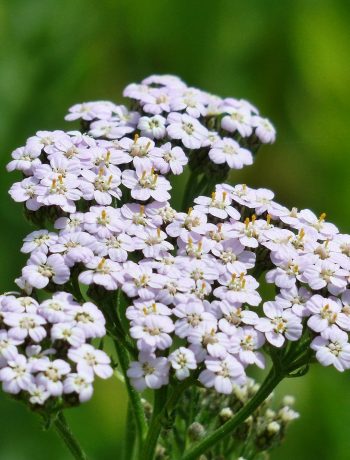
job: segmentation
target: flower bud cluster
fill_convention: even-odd
[[[33,406],[44,406],[48,409],[56,409],[63,405],[68,406],[89,400],[93,392],[93,382],[96,376],[105,379],[110,377],[113,372],[109,358],[104,351],[96,349],[91,343],[91,339],[103,337],[106,333],[104,317],[98,308],[90,302],[79,305],[68,292],[56,292],[52,297],[40,303],[31,297],[17,297],[13,295],[0,296],[0,379],[4,391],[20,398]]]

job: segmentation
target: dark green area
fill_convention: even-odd
[[[16,177],[3,172],[11,151],[38,129],[66,128],[63,117],[68,107],[76,102],[100,99],[120,100],[121,89],[130,81],[137,81],[151,73],[175,73],[191,84],[215,93],[247,98],[275,123],[278,133],[276,145],[262,148],[254,166],[233,174],[230,180],[274,189],[278,200],[290,206],[309,207],[319,214],[323,212],[345,232],[350,232],[350,129],[350,50],[350,6],[347,0],[296,0],[292,1],[260,0],[237,1],[233,0],[133,0],[1,0],[0,5],[0,135],[1,143],[0,220],[1,224],[0,273],[0,291],[13,289],[12,281],[19,273],[25,259],[19,252],[21,240],[31,229],[24,220],[20,206],[10,202],[7,190]],[[301,417],[290,430],[287,442],[272,456],[276,460],[348,460],[350,455],[350,373],[342,375],[330,369],[315,368],[303,379],[294,379],[282,385],[282,390],[296,394]],[[93,460],[119,459],[123,422],[126,410],[126,394],[115,380],[97,384],[94,399],[79,410],[72,410],[66,415]],[[0,460],[69,460],[69,455],[54,434],[40,431],[39,420],[20,405],[0,395]],[[178,182],[179,194],[184,187]]]

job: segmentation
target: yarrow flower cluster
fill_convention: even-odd
[[[96,376],[109,379],[113,372],[109,358],[104,351],[96,349],[91,343],[91,339],[103,337],[106,333],[104,317],[98,308],[90,302],[80,305],[74,300],[72,295],[66,292],[56,292],[52,297],[40,303],[31,297],[16,297],[12,295],[4,295],[0,297],[0,316],[1,320],[0,339],[0,379],[4,391],[14,395],[19,394],[32,405],[50,404],[56,397],[61,404],[74,404],[89,400],[93,392],[93,382]]]
[[[229,171],[251,164],[260,144],[274,142],[275,129],[249,102],[230,98],[223,99],[190,87],[174,76],[152,76],[137,84],[127,85],[123,95],[131,100],[131,109],[106,101],[90,102],[73,106],[66,117],[67,121],[80,120],[82,131],[40,131],[12,154],[8,169],[22,171],[23,179],[11,187],[10,194],[15,201],[24,203],[30,220],[45,228],[34,231],[24,238],[22,252],[28,254],[28,261],[16,282],[22,292],[20,297],[4,295],[1,299],[0,377],[5,392],[20,394],[33,405],[41,405],[51,400],[81,402],[90,398],[95,375],[105,379],[113,374],[111,360],[104,351],[95,348],[90,340],[109,334],[117,347],[124,347],[129,356],[124,375],[137,390],[158,389],[171,383],[192,379],[217,393],[228,395],[247,385],[250,365],[264,368],[266,353],[274,359],[281,350],[294,359],[293,370],[309,364],[314,356],[324,366],[332,365],[340,371],[350,368],[350,236],[343,234],[321,214],[318,218],[311,210],[289,209],[275,202],[273,191],[240,185],[231,186],[224,182]],[[192,171],[184,196],[184,209],[177,211],[171,205],[172,175],[180,175],[186,166]],[[272,284],[276,293],[272,298],[261,298],[260,283]],[[54,293],[49,300],[37,301],[41,288]]]

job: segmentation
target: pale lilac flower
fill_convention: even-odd
[[[154,299],[148,300],[135,300],[133,304],[126,309],[126,317],[135,324],[142,324],[145,317],[151,315],[168,316],[172,316],[172,310],[165,305],[159,302],[155,302]]]
[[[109,259],[101,258],[96,256],[84,265],[88,270],[84,271],[80,274],[78,279],[82,283],[87,285],[94,284],[100,285],[109,290],[117,290],[123,283],[124,279],[122,269],[120,264]]]
[[[316,294],[308,301],[306,305],[311,315],[307,323],[310,328],[316,332],[320,333],[333,328],[336,326],[343,330],[350,331],[350,318],[345,314],[341,312],[341,304],[331,299],[325,298],[320,295]]]
[[[263,118],[259,116],[253,116],[251,119],[252,126],[255,127],[255,134],[262,143],[272,143],[274,142],[276,137],[276,133],[275,129],[269,120],[265,118]]]
[[[95,241],[94,245],[94,249],[95,253],[101,257],[105,257],[108,256],[112,261],[119,262],[125,262],[128,258],[128,253],[134,251],[135,247],[134,240],[130,236],[125,233],[121,233],[116,236],[114,235],[104,238],[100,241]]]
[[[113,370],[110,364],[110,359],[104,351],[100,350],[96,350],[93,346],[88,344],[84,344],[78,348],[72,348],[68,351],[68,355],[69,359],[77,364],[77,369],[78,373],[85,377],[89,378],[89,377],[93,378],[94,374],[95,374],[101,378],[106,379],[112,376]]]
[[[242,270],[240,273],[236,270],[231,273],[225,273],[219,276],[218,280],[221,285],[214,290],[214,295],[221,299],[234,303],[247,303],[253,306],[257,306],[261,301],[260,295],[256,290],[260,284],[250,275],[246,275],[244,265]]]
[[[124,270],[125,280],[120,288],[131,298],[136,297],[140,297],[144,300],[149,300],[155,297],[155,291],[161,289],[165,284],[166,280],[165,276],[153,273],[152,268],[142,265],[138,265],[133,262],[126,262],[124,265]]]
[[[133,166],[146,167],[150,164],[151,158],[151,153],[155,146],[155,142],[148,137],[140,137],[137,135],[135,135],[134,140],[126,137],[119,141],[119,148],[116,152],[116,156],[117,164],[127,164],[133,161]]]
[[[201,91],[195,88],[186,88],[181,94],[177,95],[171,99],[170,105],[173,112],[185,110],[190,117],[198,118],[206,115],[206,110],[205,103],[206,101],[205,94]]]
[[[145,213],[146,207],[140,204],[134,203],[129,203],[122,206],[121,210],[121,214],[123,219],[125,223],[125,231],[130,235],[134,235],[140,229],[148,227],[154,227],[157,225],[153,225],[151,220],[149,216]]]
[[[79,232],[83,230],[84,218],[84,213],[74,213],[67,217],[61,217],[56,220],[54,224],[55,229],[61,230],[60,231],[60,235],[68,233]]]
[[[97,121],[93,121],[90,126],[89,134],[96,138],[119,139],[129,133],[133,132],[134,128],[131,126],[127,126],[119,121],[105,120],[99,120]]]
[[[157,389],[164,385],[167,385],[169,380],[169,364],[167,358],[163,357],[158,358],[151,354],[141,352],[139,355],[139,361],[132,361],[126,375],[131,379],[133,385],[138,391],[142,391],[146,388]]]
[[[303,275],[303,281],[306,281],[312,289],[317,290],[327,287],[327,288],[331,294],[337,295],[345,290],[347,285],[347,278],[349,275],[349,271],[339,268],[339,266],[327,260],[321,260],[316,264],[309,267],[304,270]]]
[[[31,211],[36,211],[43,205],[37,201],[37,195],[39,180],[33,177],[29,177],[24,179],[20,182],[15,183],[10,187],[9,193],[12,198],[15,202],[25,202],[27,209]]]
[[[172,339],[169,334],[174,331],[174,325],[172,321],[168,316],[152,315],[147,315],[140,324],[136,324],[130,328],[130,333],[131,337],[137,340],[137,346],[140,351],[145,351],[152,352],[158,349],[163,350],[169,348],[172,343]]]
[[[197,365],[194,353],[189,349],[184,347],[180,347],[174,351],[170,354],[168,359],[171,364],[172,368],[175,370],[175,374],[178,380],[183,380],[190,376],[190,371],[197,368]]]
[[[106,333],[105,325],[106,321],[102,313],[94,304],[90,302],[86,302],[81,306],[79,306],[71,310],[68,317],[71,322],[76,326],[83,330],[85,335],[86,339],[95,338],[99,338],[103,337]]]
[[[7,171],[11,172],[15,170],[22,171],[26,176],[32,175],[33,168],[41,163],[40,158],[39,160],[40,152],[38,149],[33,149],[28,146],[18,148],[12,152],[11,156],[12,156],[13,160],[8,163],[6,167]]]
[[[256,331],[253,327],[249,326],[245,327],[241,327],[237,329],[238,336],[240,341],[240,348],[238,354],[239,359],[243,364],[248,365],[256,364],[258,367],[263,368],[265,367],[265,361],[264,357],[262,353],[255,350],[260,348],[264,345],[265,341],[264,336],[261,332]]]
[[[39,315],[31,313],[7,313],[4,318],[4,322],[9,328],[9,337],[19,341],[23,340],[28,337],[35,342],[41,342],[46,336],[46,331],[44,327],[43,327],[46,323],[45,319]]]
[[[275,302],[270,301],[264,303],[263,310],[266,317],[260,318],[254,326],[259,331],[265,333],[267,341],[276,347],[282,347],[286,339],[292,341],[298,340],[302,334],[302,328],[301,319],[289,311],[283,309]]]
[[[101,238],[105,238],[111,236],[115,232],[119,233],[124,230],[124,226],[122,221],[120,217],[120,211],[110,206],[92,206],[88,212],[84,216],[84,228],[88,233],[95,234]]]
[[[237,327],[241,325],[255,325],[259,318],[255,312],[248,310],[243,309],[240,303],[232,304],[224,300],[219,302],[219,307],[221,311],[221,318],[218,323],[221,330],[229,335],[234,335],[237,331]]]
[[[70,233],[59,236],[56,242],[50,246],[50,253],[59,253],[64,256],[64,261],[68,267],[73,267],[77,263],[81,263],[85,264],[89,263],[94,256],[93,250],[96,244],[95,238],[86,232],[76,232],[74,233]]]
[[[212,314],[205,311],[204,307],[203,302],[197,299],[192,299],[187,297],[185,302],[181,302],[177,304],[173,310],[173,314],[178,318],[175,323],[175,332],[178,337],[183,338],[189,335],[193,330],[197,328],[203,323],[208,324],[212,327],[216,328],[217,323],[216,319]]]
[[[20,354],[17,354],[8,361],[7,366],[2,368],[0,371],[0,380],[2,383],[2,387],[5,392],[12,394],[18,394],[21,390],[28,391],[33,381],[33,377],[31,373],[31,364],[27,361],[26,357]]]
[[[107,119],[111,118],[114,104],[108,101],[94,101],[78,104],[76,104],[69,108],[69,113],[65,116],[65,120],[69,121],[73,121],[78,119],[82,119],[87,121],[91,121],[95,119]]]
[[[142,250],[145,257],[152,258],[156,258],[163,252],[169,251],[174,249],[174,246],[166,240],[167,236],[160,228],[154,229],[151,228],[136,232],[136,236],[133,240],[133,245],[135,249]]]
[[[267,272],[265,278],[268,283],[273,283],[277,286],[284,289],[288,289],[294,286],[297,280],[302,281],[308,271],[308,267],[311,265],[313,260],[308,255],[300,256],[298,254],[294,249],[285,248],[277,253],[272,253],[271,256],[272,263],[278,267]]]
[[[173,222],[166,227],[166,231],[169,236],[174,237],[180,237],[182,241],[187,241],[190,234],[193,236],[193,234],[204,235],[210,228],[207,223],[207,216],[200,211],[194,210],[191,207],[186,215],[186,213],[177,213]]]
[[[319,218],[310,210],[306,209],[300,211],[298,216],[299,218],[300,226],[307,225],[311,226],[317,230],[319,239],[327,239],[331,238],[338,233],[337,227],[333,224],[325,221],[326,215],[325,213],[322,213]]]
[[[182,114],[174,112],[169,114],[167,120],[169,124],[167,127],[167,132],[170,138],[175,139],[181,140],[184,146],[190,149],[197,149],[201,147],[203,142],[207,135],[207,129],[195,118],[186,114]]]
[[[348,334],[347,334],[339,329],[330,329],[326,335],[316,337],[312,342],[310,346],[312,349],[316,351],[316,359],[324,366],[333,365],[338,371],[342,372],[345,370],[350,368],[350,345],[348,342]]]
[[[166,135],[166,120],[163,116],[159,115],[155,115],[151,117],[140,117],[137,128],[141,131],[141,136],[145,136],[154,139],[163,139]]]
[[[310,316],[310,313],[306,305],[307,302],[310,298],[312,294],[309,290],[303,287],[299,288],[295,285],[288,289],[281,289],[279,295],[276,296],[276,301],[281,302],[286,302],[287,304],[286,308],[291,307],[293,313],[300,317]]]
[[[238,268],[242,263],[246,269],[254,268],[256,260],[256,256],[253,252],[244,250],[244,247],[238,239],[229,239],[216,245],[211,251],[228,271],[231,272],[237,271]]]
[[[225,333],[218,331],[216,325],[213,326],[213,323],[204,321],[195,328],[191,330],[187,338],[188,342],[191,344],[190,348],[194,353],[198,362],[203,361],[208,354],[214,357],[220,358],[224,357],[229,353],[236,352],[238,341],[234,336],[229,336]]]
[[[218,393],[231,394],[233,390],[233,386],[236,384],[240,385],[244,383],[246,379],[242,364],[232,356],[228,355],[224,359],[210,358],[206,359],[205,362],[206,370],[202,371],[199,376],[199,380],[204,386],[209,388],[214,387]]]
[[[17,346],[24,342],[20,340],[13,338],[11,338],[6,330],[2,329],[0,331],[0,368],[7,364],[8,361],[13,359],[18,353]]]
[[[37,383],[43,385],[52,396],[58,396],[62,395],[63,389],[63,384],[62,382],[66,374],[69,374],[71,368],[68,363],[61,359],[57,359],[53,361],[43,358],[35,361],[32,365],[32,372],[39,372],[37,379]]]
[[[205,213],[205,214],[209,214],[220,219],[226,219],[228,216],[236,220],[240,220],[240,213],[231,204],[231,199],[229,195],[226,191],[220,190],[212,193],[211,198],[202,196],[197,197],[194,201],[195,205],[194,210]]]
[[[216,141],[211,147],[208,154],[210,159],[216,164],[220,164],[227,163],[230,168],[235,169],[240,169],[247,165],[251,165],[253,162],[253,157],[250,151],[246,149],[241,147],[237,142],[230,138],[225,137],[221,140]]]
[[[82,192],[82,195],[85,200],[95,200],[98,205],[109,206],[112,202],[112,198],[120,199],[122,194],[119,186],[121,182],[121,172],[118,170],[114,170],[114,174],[111,173],[103,167],[100,167],[97,173],[90,170],[82,170],[82,176],[83,178],[80,184],[80,188]]]
[[[185,165],[188,163],[188,159],[182,148],[177,146],[173,147],[169,141],[159,147],[153,148],[150,153],[151,159],[154,166],[161,174],[166,174],[170,172],[176,175],[178,175],[182,173]]]
[[[26,281],[32,286],[39,289],[44,288],[51,281],[57,284],[64,284],[69,280],[70,274],[69,267],[65,264],[63,256],[56,254],[51,255],[47,257],[44,253],[38,252],[31,255],[27,265],[22,270],[22,275],[25,281]]]
[[[30,253],[36,251],[41,251],[45,254],[47,254],[50,247],[53,244],[57,241],[57,234],[49,231],[45,229],[32,232],[23,239],[24,243],[21,249],[21,252],[26,253]]]
[[[51,337],[52,341],[60,340],[69,343],[73,347],[77,348],[84,344],[86,339],[84,331],[80,328],[73,325],[69,323],[58,323],[54,324],[51,330]]]
[[[79,401],[82,403],[87,401],[91,399],[93,392],[93,377],[88,375],[83,376],[78,373],[71,373],[67,375],[67,376],[63,384],[63,393],[66,394],[75,393],[79,395]]]
[[[243,137],[249,137],[252,133],[252,125],[250,111],[245,108],[234,108],[232,107],[227,109],[228,115],[224,116],[221,121],[221,127],[229,132],[233,132],[237,131]]]
[[[38,309],[38,313],[50,323],[58,323],[67,321],[67,315],[76,308],[81,306],[74,301],[72,295],[64,292],[57,292],[49,299],[44,301],[39,305]]]
[[[48,206],[53,206],[51,205],[59,206],[64,211],[70,213],[75,212],[76,208],[75,201],[79,200],[81,196],[81,192],[78,188],[80,184],[79,180],[75,176],[71,175],[64,177],[59,174],[58,178],[51,178],[50,176],[42,179],[36,189],[38,203]]]
[[[44,385],[33,383],[32,383],[28,389],[25,391],[28,391],[29,395],[30,395],[29,402],[34,405],[43,405],[51,395]]]
[[[129,170],[124,171],[122,175],[122,181],[123,185],[131,190],[131,195],[134,199],[142,201],[147,201],[150,197],[159,202],[164,202],[170,199],[170,195],[168,192],[171,188],[169,181],[163,177],[156,174],[150,163],[141,166],[137,165],[135,171]]]

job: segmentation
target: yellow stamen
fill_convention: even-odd
[[[251,218],[252,222],[253,223],[254,223],[256,219],[256,215],[254,213]]]
[[[99,270],[102,269],[106,261],[106,259],[104,258],[102,258],[98,265],[98,267],[97,267]]]
[[[269,214],[267,214],[266,221],[267,219],[267,224],[270,225],[271,219],[271,215]]]
[[[213,202],[214,200],[215,202],[216,196],[216,192],[212,192],[211,197]]]
[[[326,213],[321,213],[320,218],[319,216],[319,221],[322,222],[326,219]]]
[[[160,228],[157,228],[157,237],[160,238],[161,232]]]
[[[102,210],[101,215],[102,220],[105,220],[107,216],[107,214],[106,210]]]
[[[191,206],[188,210],[188,215],[190,215],[192,213],[193,209]]]
[[[60,176],[59,174],[58,179],[61,185],[63,182],[63,178],[61,174]]]
[[[246,217],[245,221],[244,222],[246,229],[248,228],[250,221],[249,217]]]
[[[139,136],[140,135],[136,134],[134,136],[134,144],[136,144],[139,138]]]
[[[140,215],[143,215],[144,213],[145,206],[144,205],[140,205],[140,212],[139,210]]]
[[[53,178],[51,187],[52,189],[56,188],[57,181],[58,180],[54,179]]]

